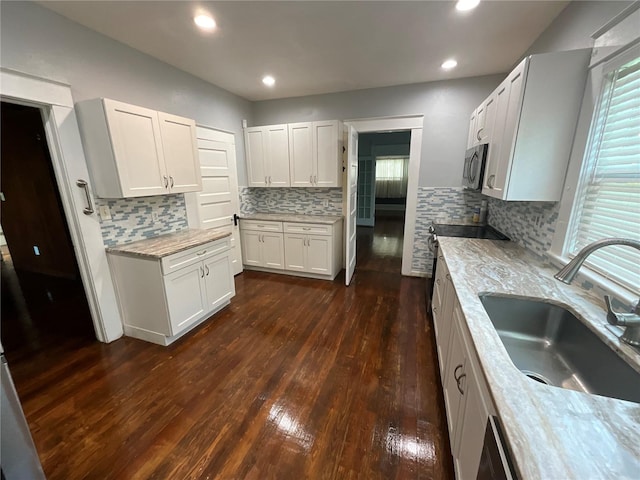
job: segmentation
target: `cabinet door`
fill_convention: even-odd
[[[467,149],[471,148],[477,144],[477,140],[475,136],[476,132],[476,115],[477,111],[473,111],[470,117],[469,124],[468,138],[467,143]]]
[[[512,153],[522,100],[524,76],[526,68],[526,60],[520,64],[498,88],[496,95],[495,118],[491,145],[489,149],[489,162],[486,170],[483,189],[482,193],[497,198],[505,198],[509,172],[511,165]]]
[[[244,133],[245,139],[245,150],[247,166],[248,182],[248,186],[255,187],[265,187],[268,185],[267,180],[266,153],[265,145],[266,141],[266,136],[263,127],[246,128]]]
[[[279,233],[260,233],[261,240],[261,246],[263,263],[262,266],[269,268],[280,269],[284,269],[284,253],[283,234]]]
[[[165,164],[171,193],[182,193],[202,190],[202,180],[197,149],[195,121],[190,119],[164,113],[158,112]]]
[[[332,249],[333,237],[329,236],[307,236],[307,270],[312,273],[321,274],[331,274]]]
[[[339,150],[338,140],[339,134],[339,121],[313,122],[313,139],[314,143],[313,147],[314,181],[315,186],[320,187],[337,187],[341,185],[341,156]]]
[[[484,103],[482,108],[483,110],[482,118],[478,121],[477,136],[480,144],[491,143],[491,138],[495,116],[495,103],[496,97],[492,94]]]
[[[451,448],[452,453],[455,457],[458,436],[460,409],[460,405],[463,404],[463,396],[465,380],[464,376],[465,364],[465,359],[464,346],[458,324],[460,315],[458,311],[460,307],[456,304],[454,307],[453,329],[450,344],[450,348],[449,357],[446,363],[446,373],[444,381],[444,395]]]
[[[261,238],[262,234],[261,232],[253,231],[241,230],[241,245],[243,265],[262,266],[262,251]]]
[[[442,299],[438,309],[434,303],[433,312],[434,324],[436,328],[437,335],[436,339],[437,343],[438,357],[442,383],[445,384],[445,376],[448,366],[448,356],[450,351],[452,328],[454,321],[453,309],[457,299],[449,274],[443,277],[441,285],[436,285],[436,289],[442,290],[441,297]]]
[[[203,317],[205,313],[206,297],[204,278],[204,270],[200,261],[199,263],[183,268],[164,277],[165,285],[165,289],[171,326],[172,335],[175,335]]]
[[[263,127],[266,136],[265,147],[266,151],[265,158],[267,181],[269,187],[290,187],[289,158],[288,125],[283,125],[274,125]]]
[[[307,270],[306,260],[307,236],[302,234],[285,234],[284,237],[285,263],[285,269],[295,271],[299,271],[303,272]]]
[[[103,99],[104,108],[117,167],[123,198],[164,194],[168,192],[168,179],[166,174],[158,115],[156,111],[111,100]]]
[[[464,480],[475,480],[477,475],[478,469],[483,448],[485,429],[488,418],[488,412],[481,395],[480,389],[477,378],[473,375],[472,370],[468,364],[464,387],[466,400],[464,406],[464,411],[460,413],[461,420],[460,439],[454,459],[455,467],[459,479]]]
[[[486,108],[485,110],[486,105],[484,103],[479,106],[476,112],[476,116],[474,132],[474,145],[478,145],[478,144],[482,143],[481,138],[481,134],[484,128],[485,120],[485,114]]]
[[[297,123],[288,125],[290,184],[293,187],[308,187],[313,186],[313,177],[314,173],[313,162],[313,158],[312,123]]]
[[[205,273],[204,279],[206,288],[206,310],[210,311],[230,300],[235,294],[235,289],[231,259],[230,256],[231,252],[228,251],[221,254],[214,256],[203,262]]]

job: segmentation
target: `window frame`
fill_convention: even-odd
[[[588,77],[568,168],[555,231],[548,255],[552,262],[560,266],[566,265],[575,255],[569,253],[571,230],[577,220],[576,215],[578,209],[576,203],[580,199],[584,183],[591,174],[585,168],[583,172],[583,164],[588,161],[586,157],[587,149],[591,143],[592,125],[596,120],[599,105],[604,94],[608,74],[636,57],[640,56],[640,43],[638,38],[625,47],[620,49],[606,60],[595,65],[589,70]],[[638,300],[637,293],[591,268],[586,262],[581,269],[579,274],[588,281],[612,293],[617,297],[630,303],[634,303]]]

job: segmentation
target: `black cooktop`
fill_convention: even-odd
[[[509,240],[509,238],[489,225],[463,225],[441,224],[434,223],[433,226],[437,236],[450,237],[455,237],[474,238],[496,240]]]

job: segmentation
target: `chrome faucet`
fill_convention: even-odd
[[[562,269],[558,273],[554,275],[555,278],[567,284],[571,283],[580,268],[588,256],[595,251],[605,246],[616,245],[629,246],[640,250],[640,241],[620,238],[611,238],[596,241],[586,246]],[[607,321],[612,325],[616,325],[626,327],[624,333],[621,337],[621,341],[636,347],[640,346],[640,299],[637,303],[632,313],[618,313],[613,311],[610,296],[606,294],[604,298],[607,308]]]

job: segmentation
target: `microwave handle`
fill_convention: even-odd
[[[469,178],[469,173],[470,159],[469,157],[465,157],[464,167],[463,172],[463,179],[465,179],[465,180]]]
[[[474,161],[478,161],[479,159],[477,152],[474,152],[474,153],[469,162],[468,169],[468,178],[471,182],[475,182],[476,176],[473,172],[473,167]]]

